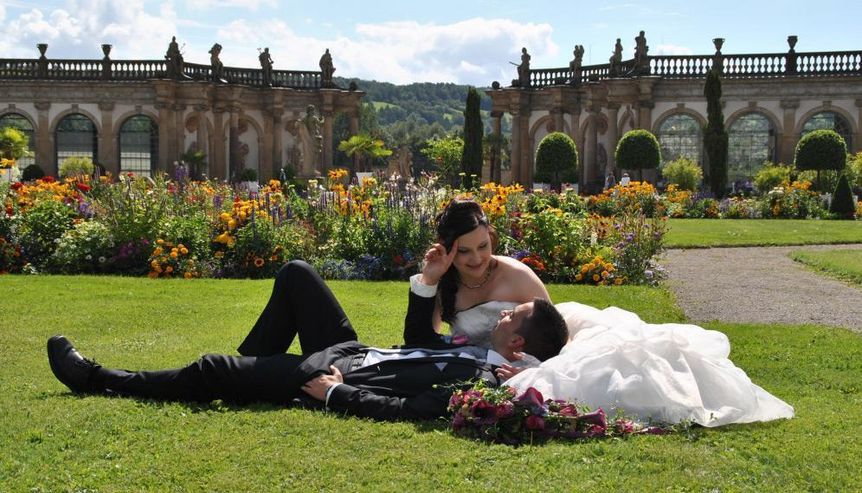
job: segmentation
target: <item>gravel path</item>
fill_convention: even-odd
[[[862,290],[845,283],[816,273],[791,259],[788,255],[790,251],[804,249],[862,249],[862,244],[834,245],[690,249],[674,249],[666,251],[661,262],[668,270],[670,287],[688,318],[694,321],[722,321],[738,323],[752,323],[815,324],[848,328],[862,333]]]

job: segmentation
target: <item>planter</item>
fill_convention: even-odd
[[[0,168],[0,180],[9,182],[13,181],[14,168]]]
[[[242,182],[238,182],[237,187],[240,190],[246,191],[249,193],[258,193],[260,186],[257,181],[244,181]]]

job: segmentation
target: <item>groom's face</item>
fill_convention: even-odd
[[[502,310],[499,321],[492,331],[491,336],[492,345],[496,348],[505,348],[516,337],[521,337],[518,333],[525,319],[531,315],[533,310],[533,301],[516,306],[513,310]]]

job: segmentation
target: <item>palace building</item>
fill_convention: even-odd
[[[37,59],[0,59],[0,127],[13,125],[28,134],[34,157],[23,159],[19,167],[36,162],[49,174],[57,174],[60,162],[70,156],[88,156],[104,170],[115,174],[129,172],[146,175],[156,170],[168,170],[189,151],[203,151],[207,163],[203,172],[211,178],[229,179],[246,167],[256,170],[261,179],[280,176],[282,166],[291,164],[300,176],[312,176],[332,166],[333,122],[336,113],[346,113],[350,118],[351,131],[358,132],[358,109],[363,92],[339,88],[332,83],[332,59],[327,51],[321,58],[321,71],[273,71],[268,49],[261,56],[261,69],[225,67],[220,60],[221,44],[212,46],[210,65],[185,63],[174,38],[163,60],[111,60],[111,45],[102,45],[103,59],[76,60],[47,58],[48,44],[37,44],[41,56]]]
[[[707,174],[709,169],[701,141],[707,116],[704,86],[707,72],[714,67],[721,73],[723,111],[729,138],[728,183],[750,179],[765,161],[792,163],[796,144],[804,133],[821,128],[835,129],[845,140],[851,153],[862,150],[862,51],[796,53],[797,36],[788,36],[789,51],[781,53],[749,54],[723,54],[723,38],[714,39],[715,54],[682,56],[650,56],[643,30],[635,39],[634,58],[623,60],[620,39],[606,64],[582,66],[583,46],[575,46],[574,58],[567,68],[531,69],[525,48],[517,78],[505,89],[496,81],[487,93],[493,99],[492,128],[499,136],[504,113],[512,117],[511,150],[511,181],[532,184],[535,151],[541,139],[552,131],[561,131],[573,138],[579,151],[581,188],[589,191],[600,190],[606,173],[620,174],[613,160],[619,138],[631,129],[645,128],[655,134],[660,142],[663,162],[685,156],[701,164]],[[656,171],[643,176],[655,183]]]

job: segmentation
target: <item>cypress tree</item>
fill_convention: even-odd
[[[707,75],[704,91],[707,103],[708,122],[704,132],[704,147],[708,158],[710,171],[709,176],[710,187],[715,196],[719,198],[723,196],[726,188],[727,178],[728,135],[724,126],[724,118],[720,103],[722,93],[721,82],[718,72],[714,70],[710,70]]]
[[[842,173],[840,177],[832,198],[830,206],[830,211],[840,219],[855,219],[855,204],[853,200],[852,192],[846,174]]]
[[[480,113],[480,95],[475,88],[469,86],[466,101],[466,107],[464,113],[465,119],[463,136],[464,144],[462,155],[462,170],[465,174],[463,186],[469,188],[481,182],[481,175],[483,160],[483,134],[484,130]]]

